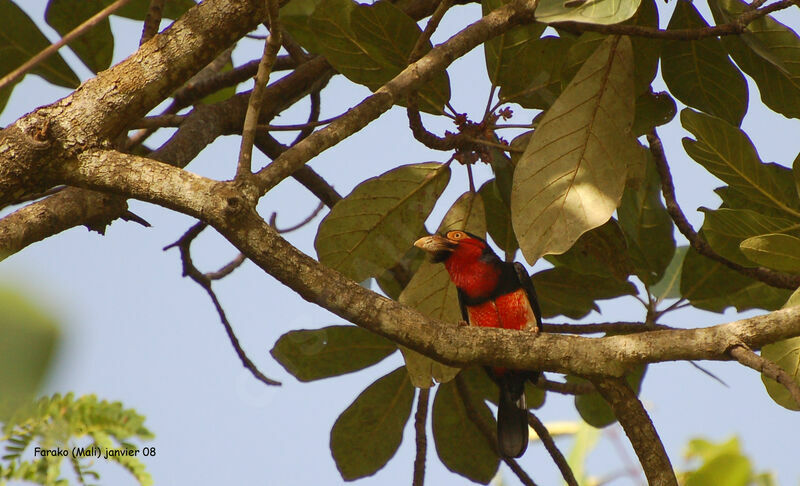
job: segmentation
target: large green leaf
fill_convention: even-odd
[[[765,234],[749,238],[741,242],[740,249],[749,260],[766,267],[785,272],[800,273],[800,238],[785,234]]]
[[[762,346],[761,356],[775,363],[790,375],[800,387],[800,337],[795,337]],[[762,374],[761,379],[770,397],[778,404],[788,409],[800,411],[800,407],[785,387],[774,380]],[[787,308],[800,305],[800,290],[796,290],[782,308]]]
[[[571,40],[561,37],[546,36],[542,38],[532,38],[520,44],[506,47],[506,51],[514,49],[515,58],[504,54],[501,60],[505,63],[498,65],[495,83],[500,87],[499,97],[501,101],[517,103],[526,108],[539,109],[546,109],[550,107],[561,92],[561,70],[567,51],[572,44]]]
[[[535,13],[536,20],[543,23],[572,22],[608,25],[620,23],[632,17],[636,13],[641,0],[588,0],[575,7],[570,7],[562,0],[540,0]]]
[[[715,37],[708,37],[703,39],[690,41],[678,40],[665,41],[662,51],[662,75],[673,96],[685,104],[721,118],[736,126],[740,125],[747,109],[748,93],[746,82],[743,75],[730,60],[720,40]],[[679,1],[668,26],[669,30],[705,28],[709,26],[691,2]]]
[[[35,304],[15,291],[4,287],[0,287],[0,348],[0,422],[4,421],[19,405],[33,398],[37,392],[53,358],[53,354],[59,338],[59,331],[55,320],[44,312]]]
[[[693,111],[685,108],[681,113],[682,126],[693,133],[697,140],[683,138],[683,144],[687,153],[710,172],[733,187],[754,202],[773,207],[795,218],[800,218],[800,202],[790,170],[775,164],[766,164],[762,163],[751,141],[743,131],[719,118]]]
[[[559,267],[542,271],[534,274],[532,278],[543,313],[543,317],[547,318],[562,315],[575,319],[580,319],[593,310],[599,310],[594,301],[636,294],[636,288],[629,282],[623,282],[614,278],[580,274],[565,267]]]
[[[722,42],[738,65],[746,73],[756,82],[764,104],[774,111],[789,117],[800,118],[800,39],[794,30],[767,15],[750,22],[741,35],[723,36]],[[711,0],[709,5],[718,23],[727,22],[741,13],[750,6],[738,0]]]
[[[754,484],[752,467],[748,458],[741,453],[739,442],[735,437],[727,442],[715,444],[703,439],[693,439],[689,444],[686,454],[688,459],[700,458],[704,462],[696,469],[685,474],[683,485],[688,486],[747,486]]]
[[[680,246],[675,249],[674,254],[661,279],[655,284],[650,287],[651,294],[659,301],[666,299],[676,299],[681,297],[680,291],[681,273],[684,259],[689,248],[688,246]]]
[[[592,393],[577,395],[574,400],[575,406],[584,421],[588,424],[596,428],[603,428],[617,421],[617,419],[611,407],[597,391]],[[646,365],[638,365],[625,375],[625,379],[634,392],[638,395],[646,370]],[[586,380],[568,374],[567,381],[576,383],[585,382]]]
[[[657,72],[661,44],[660,40],[637,37],[631,37],[634,61],[634,84],[636,93],[641,94],[647,92]],[[571,46],[569,50],[561,72],[562,76],[562,85],[566,86],[571,80],[585,61],[608,36],[594,32],[583,32]],[[631,25],[651,27],[658,27],[658,12],[654,0],[644,0],[633,17],[624,22],[624,25]]]
[[[394,456],[402,441],[405,425],[410,417],[414,392],[405,369],[401,367],[379,379],[362,392],[355,400],[339,417],[331,430],[330,447],[338,469],[345,480],[353,480],[374,474],[383,467]]]
[[[432,318],[454,323],[460,322],[462,318],[458,302],[456,287],[451,281],[443,264],[425,261],[420,267],[399,297],[400,302],[413,307]],[[484,206],[478,194],[467,192],[456,201],[445,216],[439,228],[439,233],[455,230],[465,231],[481,236],[486,232]],[[460,369],[444,365],[410,349],[400,346],[412,382],[416,387],[425,388],[432,386],[432,380],[442,383],[453,379]]]
[[[639,157],[638,147],[630,133],[634,113],[633,84],[633,62],[630,42],[627,37],[607,39],[592,55],[539,123],[516,168],[512,193],[512,221],[521,248],[528,262],[532,263],[545,254],[558,254],[568,250],[581,234],[606,222],[619,204],[625,184],[628,161]]]
[[[540,23],[534,23],[516,27],[504,33],[489,40],[484,43],[484,53],[489,80],[493,84],[501,87],[513,79],[530,74],[530,68],[525,64],[534,63],[534,67],[538,67],[537,60],[527,54],[534,49],[546,26]],[[482,10],[484,15],[509,3],[511,0],[482,0]]]
[[[320,225],[315,242],[315,246],[320,262],[339,271],[355,281],[362,281],[369,277],[380,274],[383,270],[392,266],[408,249],[423,228],[424,222],[450,179],[450,168],[439,163],[422,163],[402,166],[359,184],[348,196],[337,203]]]
[[[494,443],[485,437],[468,415],[467,410],[454,382],[439,385],[434,399],[432,415],[433,435],[438,455],[443,464],[450,470],[478,483],[487,484],[491,481],[498,469],[500,460],[497,454]],[[482,401],[474,400],[470,404],[483,423],[493,423],[494,419],[489,409]]]
[[[568,251],[560,255],[552,255],[544,257],[556,267],[566,267],[578,273],[603,277],[612,277],[623,281],[627,280],[632,270],[631,262],[628,256],[628,250],[625,238],[617,221],[612,219],[600,226],[583,234]]]
[[[632,131],[633,135],[637,137],[644,135],[653,128],[670,122],[675,116],[677,112],[676,104],[673,98],[666,92],[661,92],[655,93],[651,91],[647,91],[636,98],[636,108]]]
[[[313,330],[297,330],[288,332],[280,337],[271,351],[272,356],[290,373],[301,381],[311,381],[340,375],[360,370],[379,362],[396,350],[395,344],[385,338],[364,329],[350,325],[339,325]]]
[[[630,185],[626,187],[618,212],[619,222],[627,242],[629,255],[636,274],[642,282],[651,285],[659,281],[672,258],[675,248],[672,221],[661,200],[661,182],[651,155],[648,155],[645,167],[645,175],[642,183],[635,187]]]
[[[302,22],[302,15],[295,15],[287,26],[293,34],[292,27],[297,28],[299,41],[308,49],[325,56],[332,66],[352,81],[366,86],[374,91],[397,75],[407,66],[409,57],[421,32],[420,28],[414,21],[391,2],[377,2],[372,5],[362,5],[350,0],[321,0],[304,26]],[[441,72],[419,90],[420,108],[433,113],[440,113],[444,105],[450,99],[449,80],[445,72]]]
[[[108,19],[104,19],[87,32],[82,35],[68,45],[84,63],[88,67],[95,73],[108,68],[111,64],[113,54],[114,40]],[[45,19],[62,37],[86,20],[104,8],[106,3],[102,0],[86,0],[78,2],[71,0],[49,0],[45,14]]]
[[[420,249],[412,246],[397,262],[397,263],[376,277],[376,281],[385,294],[391,298],[397,300],[402,291],[416,272],[425,259],[425,253]]]
[[[769,310],[774,310],[780,308],[789,296],[790,291],[785,289],[777,289],[743,275],[701,255],[691,248],[685,257],[681,273],[681,295],[690,301],[693,306],[702,309],[720,313],[732,305],[740,312],[747,309],[758,308]]]
[[[0,31],[0,77],[8,74],[44,49],[48,47],[51,43],[30,18],[11,0],[0,0],[0,16],[3,20],[3,27]],[[69,88],[76,88],[80,82],[78,78],[57,52],[48,58],[30,71],[42,77],[50,83]]]
[[[508,254],[513,255],[519,247],[515,237],[511,220],[511,212],[508,202],[504,199],[500,190],[496,179],[489,180],[480,188],[479,193],[482,199],[486,212],[486,224],[487,230],[493,241],[503,250]]]
[[[702,228],[702,234],[705,239],[717,253],[734,262],[744,266],[753,267],[757,266],[756,262],[748,258],[740,249],[740,243],[748,238],[769,233],[789,233],[800,234],[800,222],[766,215],[759,212],[746,209],[726,209],[711,210],[704,208],[699,209],[705,213],[705,218]]]

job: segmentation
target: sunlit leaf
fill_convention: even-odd
[[[449,180],[451,169],[439,163],[421,163],[402,166],[359,184],[348,196],[337,203],[319,226],[315,245],[320,262],[339,271],[355,281],[362,281],[368,277],[380,274],[383,270],[392,266],[410,247],[423,228],[424,222]]]
[[[528,262],[532,263],[545,254],[558,254],[568,250],[581,234],[606,222],[619,204],[625,184],[628,161],[639,156],[637,144],[629,133],[634,114],[632,53],[629,39],[623,37],[606,40],[589,59],[540,122],[516,168],[512,193],[512,220],[517,238]]]
[[[753,473],[749,459],[741,453],[738,439],[734,438],[727,442],[720,444],[713,444],[702,439],[695,439],[690,442],[686,455],[690,458],[701,457],[704,463],[697,469],[686,474],[683,484],[687,486],[746,486],[750,485]]]
[[[95,73],[108,68],[111,64],[114,45],[114,39],[108,18],[103,20],[68,45],[84,63],[88,67]],[[49,0],[45,14],[45,19],[62,37],[106,6],[104,0],[86,0],[78,2],[70,0]]]
[[[362,392],[355,400],[338,418],[331,431],[330,448],[338,469],[345,480],[352,480],[372,475],[382,468],[394,456],[402,441],[405,425],[410,417],[414,395],[414,391],[405,369],[401,367],[379,379]]]
[[[51,44],[50,40],[43,34],[32,20],[11,0],[0,0],[0,16],[3,20],[3,27],[0,31],[0,76],[5,76],[33,57]],[[68,88],[75,88],[80,83],[79,79],[58,53],[56,53],[45,60],[31,70],[32,73],[40,76],[51,83]]]
[[[379,362],[398,349],[395,344],[383,337],[359,327],[350,325],[341,325],[312,330],[297,330],[286,333],[280,337],[271,351],[272,356],[291,374],[301,381],[311,381],[340,375],[360,370]]]
[[[688,246],[680,246],[676,248],[672,259],[664,272],[663,276],[657,283],[650,287],[651,294],[658,300],[671,299],[681,297],[680,291],[681,273],[685,256],[689,248]]]
[[[795,337],[762,346],[761,356],[775,363],[790,375],[800,387],[800,337]],[[785,387],[762,373],[761,378],[770,397],[777,403],[787,409],[800,411],[800,406]],[[800,290],[796,290],[782,308],[794,307],[800,304]]]
[[[724,119],[734,125],[739,126],[747,109],[748,97],[747,86],[743,75],[730,60],[720,40],[715,37],[708,37],[698,40],[671,40],[664,43],[661,56],[662,60],[662,76],[672,95],[685,104]],[[692,3],[685,1],[678,1],[668,27],[671,30],[705,28],[709,26]]]
[[[705,214],[705,218],[702,228],[703,237],[717,253],[734,262],[744,266],[753,267],[758,266],[757,262],[747,257],[740,249],[740,243],[748,238],[769,233],[790,233],[800,234],[800,223],[790,219],[764,215],[759,212],[746,209],[731,209],[723,208],[716,210],[700,208]]]
[[[757,84],[763,103],[774,111],[788,117],[800,118],[800,39],[795,31],[776,20],[769,14],[748,23],[742,35],[723,36],[721,40],[739,67],[751,77]],[[749,5],[737,0],[713,0],[708,3],[717,22],[722,23],[740,15]]]
[[[536,20],[544,23],[567,22],[574,22],[606,25],[620,23],[632,17],[636,13],[641,0],[588,0],[575,7],[570,7],[562,0],[540,0],[535,13]]]
[[[693,306],[702,309],[720,313],[732,305],[740,312],[747,309],[758,308],[769,310],[774,310],[780,308],[790,295],[791,291],[772,287],[743,275],[699,254],[691,248],[685,257],[681,273],[681,295],[690,301]]]
[[[800,238],[785,234],[766,234],[749,238],[741,242],[740,249],[748,259],[760,265],[780,271],[797,273],[800,272]]]
[[[800,202],[790,170],[775,164],[766,164],[762,163],[752,143],[745,133],[721,119],[687,109],[681,111],[681,124],[694,135],[696,140],[684,138],[683,143],[686,153],[717,177],[729,184],[752,201],[778,209],[788,215],[796,218],[800,217]]]
[[[439,385],[435,397],[432,409],[433,436],[439,458],[448,469],[478,483],[487,484],[491,481],[497,471],[500,461],[493,441],[483,435],[477,425],[470,419],[463,401],[459,395],[455,381]],[[474,400],[471,404],[480,420],[487,424],[495,423],[493,417],[487,406],[481,401]]]
[[[432,318],[454,323],[460,322],[462,318],[458,302],[456,287],[451,281],[443,264],[425,261],[421,266],[399,297],[400,302],[413,307]],[[482,201],[478,194],[467,192],[456,201],[445,216],[439,228],[439,233],[455,230],[463,230],[479,236],[485,235],[485,214]],[[417,387],[426,388],[432,386],[432,380],[442,383],[452,380],[458,373],[459,369],[441,364],[413,350],[400,346],[413,384]]]
[[[634,295],[636,291],[635,287],[629,282],[623,282],[614,278],[579,274],[565,267],[560,267],[535,273],[532,278],[542,310],[543,317],[547,318],[562,315],[575,319],[580,319],[593,310],[598,310],[594,300],[610,299],[624,295]]]

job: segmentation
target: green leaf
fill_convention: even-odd
[[[435,396],[432,412],[433,435],[438,455],[443,464],[450,470],[471,480],[483,484],[488,484],[497,472],[500,460],[495,449],[495,444],[485,437],[468,415],[464,403],[459,394],[455,382],[449,382],[439,386]],[[494,422],[494,418],[486,405],[481,401],[473,401],[471,405],[483,423],[490,424]]]
[[[338,418],[331,431],[330,447],[332,455],[343,478],[349,481],[372,475],[382,468],[394,456],[402,441],[403,431],[411,413],[414,392],[405,369],[401,367],[379,379],[362,392],[355,400]]]
[[[151,0],[132,0],[115,12],[115,15],[141,21],[145,20],[147,14],[150,6]],[[162,11],[162,17],[166,19],[176,19],[183,15],[188,10],[197,4],[192,0],[167,0],[164,4]],[[103,0],[104,6],[110,5],[115,0]]]
[[[729,184],[753,202],[775,208],[795,218],[800,218],[800,201],[789,169],[775,164],[766,164],[762,163],[751,141],[744,132],[719,118],[684,109],[681,113],[682,126],[694,134],[697,140],[686,138],[682,140],[686,153],[717,177]]]
[[[643,283],[650,285],[658,282],[672,259],[675,248],[673,233],[673,223],[661,200],[661,183],[652,156],[648,153],[643,182],[636,188],[629,184],[625,189],[620,206],[617,211],[620,225],[627,241],[628,252],[636,274]]]
[[[530,142],[516,167],[512,192],[512,222],[521,248],[528,262],[532,263],[545,254],[558,254],[568,250],[581,234],[606,222],[619,204],[624,189],[627,172],[627,161],[639,156],[638,145],[630,134],[634,111],[633,86],[633,62],[630,42],[627,37],[606,40],[587,61],[558,99],[546,113],[531,137]]]
[[[736,126],[740,125],[747,110],[748,94],[746,82],[742,74],[730,60],[720,40],[714,37],[709,37],[692,41],[665,41],[662,51],[662,76],[672,95],[685,104],[721,118]],[[705,28],[709,26],[691,2],[685,1],[678,1],[668,27],[669,30]]]
[[[315,246],[320,262],[342,273],[355,281],[362,281],[368,277],[380,274],[383,270],[392,266],[410,247],[423,228],[424,223],[449,180],[451,170],[445,165],[431,162],[401,166],[374,178],[362,182],[348,196],[337,203],[320,225],[315,242]]]
[[[413,307],[432,318],[457,323],[462,320],[455,286],[451,281],[444,265],[425,261],[399,296],[399,302]],[[481,236],[485,234],[485,214],[481,198],[477,194],[466,192],[456,201],[445,216],[439,228],[439,233],[455,230],[465,231]],[[432,386],[432,379],[442,383],[452,380],[458,373],[459,369],[441,364],[413,350],[400,346],[413,384],[417,387],[426,388]]]
[[[395,344],[385,338],[364,329],[350,325],[341,325],[312,330],[301,330],[291,331],[281,336],[271,351],[272,356],[290,373],[301,381],[311,381],[358,371],[381,361],[396,350]]]
[[[702,309],[721,313],[728,307],[733,306],[740,312],[747,309],[758,308],[769,310],[779,309],[789,296],[790,291],[772,287],[743,275],[699,254],[691,248],[685,257],[681,273],[681,295],[689,300],[693,306]]]
[[[749,23],[741,35],[723,36],[723,44],[741,69],[749,75],[757,84],[763,103],[771,109],[788,117],[800,118],[800,39],[794,30],[776,20],[769,14]],[[715,0],[708,3],[718,23],[723,23],[743,12],[749,6],[737,0]]]
[[[425,252],[415,247],[411,247],[398,261],[397,263],[376,277],[377,282],[383,292],[392,299],[397,300],[402,291],[425,260]]]
[[[325,56],[332,66],[352,81],[366,86],[374,91],[400,73],[408,64],[408,59],[421,32],[417,23],[390,2],[377,2],[372,5],[362,5],[350,0],[322,0],[317,6],[307,25],[314,36],[313,42],[305,47]],[[449,80],[445,72],[441,72],[419,90],[420,108],[431,113],[439,114],[450,97]]]
[[[504,251],[508,254],[513,255],[519,247],[515,237],[511,221],[511,213],[509,204],[503,198],[496,179],[489,180],[480,188],[479,192],[486,210],[486,224],[488,232],[494,242]]]
[[[620,23],[632,17],[639,7],[640,0],[588,0],[575,7],[568,7],[563,0],[540,0],[535,13],[536,20],[543,23],[572,22],[607,25]]]
[[[694,439],[690,443],[686,454],[688,458],[700,457],[704,463],[697,469],[686,474],[684,481],[685,486],[715,486],[719,485],[732,486],[747,486],[751,484],[753,473],[749,459],[740,452],[739,442],[735,437],[726,443],[714,444],[702,439]]]
[[[543,313],[543,317],[548,318],[558,315],[563,315],[575,319],[580,319],[593,310],[600,310],[593,301],[636,294],[636,288],[629,282],[623,282],[614,278],[608,278],[579,274],[565,267],[559,267],[542,271],[534,274],[532,278]]]
[[[45,313],[34,303],[16,291],[0,286],[0,338],[0,422],[22,403],[30,399],[36,394],[51,363],[54,351],[59,339],[59,331],[56,321]]]
[[[306,49],[311,52],[320,52],[319,46],[317,45],[315,32],[311,29],[310,20],[316,8],[323,0],[290,0],[287,4],[280,8],[279,16],[282,26],[289,32],[292,37]]]
[[[617,421],[616,417],[613,412],[610,406],[598,392],[578,395],[575,398],[575,406],[584,421],[588,424],[596,428],[603,428]],[[635,393],[638,395],[646,370],[646,365],[638,365],[625,375],[626,380]],[[579,383],[587,381],[582,378],[568,375],[567,382]]]
[[[760,265],[780,271],[796,273],[800,272],[800,238],[784,234],[766,234],[749,238],[741,242],[740,249],[750,260]]]
[[[651,294],[659,301],[666,299],[679,298],[681,297],[680,291],[681,273],[684,258],[689,248],[688,246],[680,246],[675,248],[674,254],[661,279],[655,284],[650,287]]]
[[[503,86],[526,73],[530,73],[531,68],[540,67],[538,60],[528,55],[537,48],[538,41],[547,25],[539,23],[533,23],[516,27],[504,33],[489,40],[484,43],[484,53],[489,79],[493,85]],[[511,0],[482,0],[482,11],[484,16],[496,9],[508,4]]]
[[[496,83],[500,88],[499,97],[501,101],[517,103],[526,108],[539,109],[547,109],[552,105],[561,92],[561,70],[564,59],[572,41],[561,37],[546,36],[542,38],[532,38],[521,44],[509,46],[505,50],[514,49],[515,57],[504,55],[502,60],[507,63],[498,66]]]
[[[716,210],[700,208],[705,214],[705,219],[701,230],[704,238],[717,253],[734,262],[747,267],[756,267],[757,263],[745,255],[739,248],[742,241],[754,236],[770,233],[789,233],[800,234],[800,223],[788,219],[765,215],[757,211],[746,209],[731,209],[723,208]]]
[[[790,375],[796,383],[800,386],[800,337],[795,337],[762,346],[761,356],[775,363]],[[800,411],[800,407],[785,387],[774,380],[762,374],[761,378],[768,394],[778,404],[790,410]],[[800,290],[796,290],[782,308],[794,307],[800,305]]]
[[[109,67],[112,61],[114,42],[109,20],[106,18],[68,45],[92,72],[96,73]],[[62,37],[105,7],[103,0],[85,0],[77,3],[71,0],[49,0],[45,14],[45,19]]]
[[[673,98],[666,92],[653,93],[652,91],[648,91],[638,97],[636,101],[636,110],[632,130],[633,135],[637,137],[645,134],[655,127],[668,123],[675,117],[677,110],[676,104]]]
[[[17,68],[44,49],[48,47],[51,43],[30,18],[11,0],[0,0],[0,16],[3,20],[3,27],[0,31],[0,76],[4,76]],[[45,60],[29,72],[40,76],[52,84],[69,88],[75,88],[81,82],[75,74],[58,53],[56,53]]]
[[[800,154],[798,154],[793,163],[792,170],[798,195],[800,195]]]
[[[552,255],[544,257],[556,267],[566,267],[573,271],[581,274],[615,278],[622,281],[626,281],[632,270],[631,262],[628,256],[627,245],[623,234],[617,221],[612,218],[604,224],[583,234],[568,251],[560,255]]]

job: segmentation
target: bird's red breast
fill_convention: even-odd
[[[520,288],[507,294],[499,296],[492,300],[473,306],[466,306],[470,324],[483,327],[495,327],[518,330],[527,330],[536,326],[536,318],[524,290]]]

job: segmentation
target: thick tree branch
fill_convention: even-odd
[[[800,407],[800,387],[793,377],[782,368],[775,363],[755,353],[744,345],[732,347],[729,354],[742,364],[751,368],[774,380],[785,387],[797,404]]]
[[[778,288],[795,289],[800,287],[800,275],[788,274],[761,267],[752,268],[743,266],[729,260],[716,253],[706,241],[694,230],[677,202],[673,182],[662,143],[654,127],[647,135],[648,142],[662,183],[662,191],[666,205],[666,209],[680,231],[687,239],[692,247],[700,254],[742,274]]]
[[[590,377],[597,390],[610,405],[628,437],[639,459],[650,486],[679,486],[674,471],[659,436],[646,411],[636,395],[630,388],[624,378],[610,377]]]

